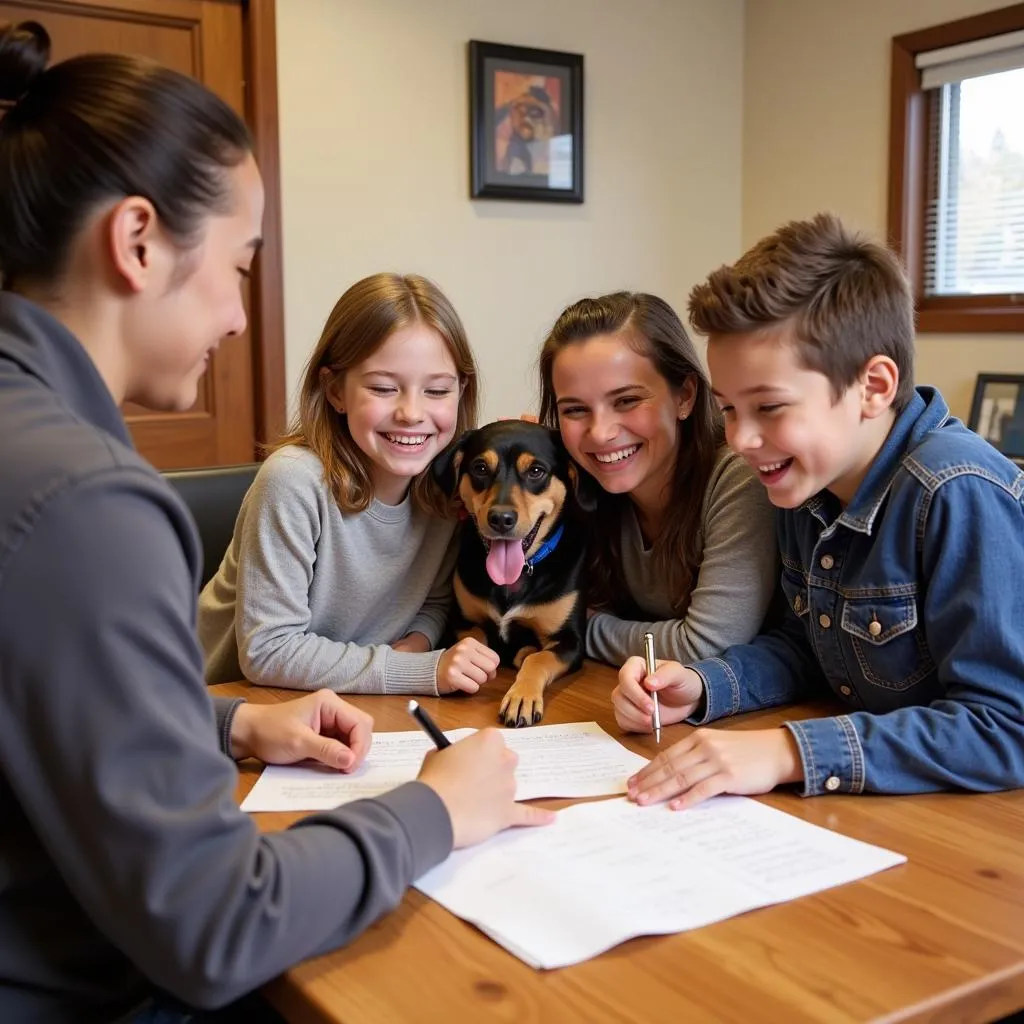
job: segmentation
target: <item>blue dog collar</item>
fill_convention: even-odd
[[[555,532],[548,538],[537,552],[525,562],[527,575],[532,575],[535,566],[546,558],[557,546],[564,532],[564,524],[560,524]]]

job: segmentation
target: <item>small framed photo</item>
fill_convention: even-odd
[[[469,42],[471,197],[575,203],[583,203],[583,55],[474,41]]]
[[[978,374],[968,425],[1005,455],[1020,463],[1024,460],[1024,374]]]

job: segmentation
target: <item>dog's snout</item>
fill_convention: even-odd
[[[506,533],[511,531],[516,526],[518,515],[514,508],[494,506],[490,509],[487,516],[488,524],[492,530],[498,533]]]

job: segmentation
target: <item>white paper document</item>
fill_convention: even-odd
[[[627,778],[648,762],[646,758],[628,750],[593,722],[507,730],[503,735],[508,746],[519,754],[516,798],[522,800],[544,797],[577,797],[624,794]],[[376,796],[416,777],[425,754],[434,747],[431,741],[420,729],[411,731],[375,733],[367,758],[357,771],[346,775],[330,768],[306,766],[267,766],[241,805],[244,812],[327,810],[349,801]],[[444,733],[454,743],[475,730],[466,728]]]
[[[505,731],[504,736],[507,746],[518,754],[516,800],[526,800],[543,797],[587,797],[626,793],[626,780],[648,763],[648,759],[629,750],[593,722],[560,725],[536,726],[523,730]]]
[[[413,731],[375,733],[366,759],[356,771],[348,774],[323,766],[306,765],[286,766],[267,766],[240,806],[243,811],[303,811],[326,810],[350,801],[378,796],[416,777],[425,754],[433,748],[433,743],[425,733],[418,729]],[[445,733],[453,743],[472,730],[460,730]]]
[[[560,811],[553,826],[503,832],[479,847],[458,851],[415,883],[416,887],[458,916],[474,924],[506,949],[535,968],[555,968],[581,962],[635,936],[675,933],[704,926],[753,909],[796,898],[861,878],[906,861],[905,856],[838,835],[746,797],[718,797],[687,811],[670,811],[666,805],[642,808],[623,799],[578,805]]]

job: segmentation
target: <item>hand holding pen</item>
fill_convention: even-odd
[[[695,671],[673,661],[655,661],[655,673],[649,673],[645,657],[635,656],[628,659],[620,670],[618,683],[612,693],[612,703],[617,724],[626,732],[649,733],[654,731],[655,693],[658,701],[658,716],[661,725],[671,725],[685,720],[695,712],[703,696],[703,681]]]
[[[554,821],[554,812],[515,802],[516,782],[514,773],[519,757],[506,746],[500,730],[492,728],[483,729],[452,745],[427,712],[414,701],[409,701],[409,712],[439,748],[426,755],[417,780],[433,789],[447,809],[451,821],[454,848],[474,845],[510,826],[544,825]]]

